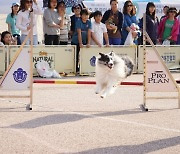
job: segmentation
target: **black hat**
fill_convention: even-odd
[[[79,7],[80,9],[81,10],[82,10],[82,6],[79,4],[77,4],[72,7],[72,12],[74,12],[74,9]]]

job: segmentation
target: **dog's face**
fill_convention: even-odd
[[[113,69],[114,65],[114,54],[115,53],[111,52],[107,54],[101,53],[99,53],[100,57],[98,60],[100,64],[101,64],[108,67],[109,69]]]

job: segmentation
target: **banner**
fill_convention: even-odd
[[[4,75],[3,74],[5,71],[5,62],[6,64],[5,59],[5,49],[2,45],[2,47],[0,47],[0,75]]]
[[[169,70],[170,69],[176,69],[180,68],[180,46],[156,46],[156,47],[158,51],[158,52],[163,59],[165,63]],[[140,73],[142,73],[144,68],[142,67],[144,67],[143,60],[143,46],[139,46],[138,49],[138,68],[137,72]],[[150,46],[148,47],[149,46],[146,47],[148,51],[152,51],[154,49]]]
[[[135,66],[134,68],[134,72],[135,72],[137,67],[136,62],[136,46],[122,46],[104,47],[100,48],[97,46],[92,46],[94,47],[86,48],[87,47],[81,48],[80,53],[80,74],[83,75],[90,75],[94,73],[95,71],[95,66],[96,58],[99,54],[99,52],[106,53],[108,53],[112,51],[118,55],[121,56],[127,56],[131,57],[134,62]]]
[[[71,45],[69,46],[34,46],[33,51],[33,74],[36,75],[37,75],[36,66],[37,62],[42,60],[47,61],[51,69],[53,69],[60,73],[61,72],[70,73],[74,73],[75,71],[75,46],[71,46]],[[10,61],[12,60],[16,52],[18,47],[16,46],[10,46]],[[27,48],[29,46],[27,46],[23,48]]]
[[[30,56],[29,49],[22,49],[22,50],[15,61],[14,62],[12,66],[8,71],[5,77],[0,86],[0,89],[7,90],[28,90],[30,87]]]
[[[146,88],[146,92],[178,92],[178,89],[172,78],[172,76],[170,76],[170,72],[164,66],[161,61],[163,61],[158,56],[155,51],[151,50],[146,50],[146,71],[145,69],[146,77],[146,84],[145,82]]]

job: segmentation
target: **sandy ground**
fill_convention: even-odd
[[[7,15],[5,14],[0,14],[0,33],[2,33],[4,31],[8,30],[8,27],[6,23],[6,19]]]
[[[72,85],[38,84],[34,84],[33,109],[32,111],[26,111],[25,107],[28,102],[28,99],[0,99],[0,154],[25,154],[23,153],[31,154],[52,154],[58,154],[56,153],[69,154],[142,154],[146,153],[157,154],[180,154],[180,110],[177,108],[178,106],[177,100],[149,100],[147,103],[149,110],[148,112],[142,112],[139,108],[139,104],[143,103],[143,86],[119,86],[116,93],[102,100],[99,95],[94,94],[95,85]],[[67,77],[63,80],[94,80],[94,77]],[[142,81],[143,77],[142,75],[133,75],[125,81]],[[174,74],[175,78],[179,78],[180,74]],[[174,94],[168,93],[169,97]],[[22,94],[26,92],[21,92]]]

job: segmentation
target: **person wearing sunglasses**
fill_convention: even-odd
[[[38,45],[37,32],[37,23],[35,14],[36,15],[42,15],[43,13],[42,9],[39,6],[37,2],[37,0],[21,0],[20,7],[20,11],[18,12],[16,25],[21,31],[21,43],[23,43],[29,32],[31,28],[31,14],[32,12],[33,24],[33,45]],[[30,39],[29,38],[25,45],[30,45]]]
[[[14,3],[12,3],[12,8],[11,6],[12,12],[9,14],[8,15],[6,19],[6,23],[8,24],[8,30],[13,36],[14,37],[18,38],[17,39],[17,45],[21,45],[20,35],[20,31],[16,26],[16,22],[17,16],[19,9],[20,4],[16,2]]]
[[[133,33],[132,34],[132,38],[133,36],[134,42],[136,45],[137,43],[137,39],[135,39],[134,38],[136,38],[138,35],[139,34],[135,31],[137,31],[136,29],[132,29],[131,26],[133,24],[137,25],[136,15],[135,13],[136,11],[134,10],[135,8],[133,4],[130,0],[129,0],[125,2],[124,5],[123,9],[124,19],[122,31],[122,40],[121,44],[124,45],[124,44],[129,32]]]
[[[78,5],[74,5],[72,8],[72,12],[75,14],[70,17],[71,22],[70,31],[70,36],[72,37],[75,31],[75,26],[77,21],[80,20],[80,13],[82,9],[82,7],[80,4],[76,4]]]
[[[179,32],[179,22],[177,18],[176,19],[177,9],[174,7],[170,7],[168,11],[167,17],[163,18],[161,22],[160,23],[158,30],[159,42],[162,43],[166,40],[167,42],[167,39],[170,43],[170,45],[175,45],[177,41],[177,39]]]

